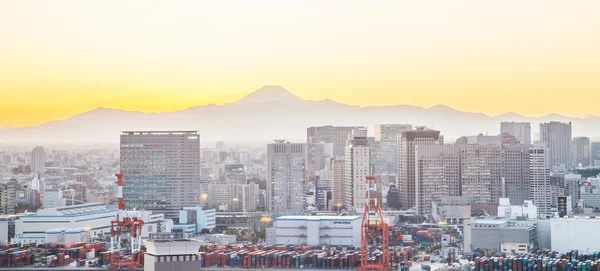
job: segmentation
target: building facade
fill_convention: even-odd
[[[371,151],[366,137],[354,137],[346,148],[345,163],[345,168],[344,172],[345,176],[344,187],[344,206],[346,206],[348,210],[359,212],[363,209],[366,201],[366,177],[371,175]]]
[[[590,139],[587,137],[574,137],[572,145],[573,146],[574,158],[575,167],[586,167],[591,165],[591,153]]]
[[[277,141],[268,145],[267,200],[267,209],[276,214],[301,214],[304,209],[303,192],[305,184],[305,168],[306,144],[300,143],[292,143],[281,141]]]
[[[549,122],[547,123],[540,123],[540,143],[546,146],[549,153],[550,165],[553,166],[564,165],[567,170],[573,168],[572,153],[572,128],[571,123],[553,122]]]
[[[543,146],[535,146],[530,149],[530,187],[531,199],[533,203],[538,209],[538,214],[540,218],[545,218],[551,214],[551,199],[550,172],[548,165],[548,149]]]
[[[506,133],[510,134],[514,136],[523,144],[532,144],[531,137],[531,124],[528,122],[501,122],[501,133]]]
[[[407,210],[415,206],[416,202],[416,189],[415,185],[416,181],[415,168],[416,170],[415,151],[415,145],[429,145],[443,143],[443,137],[441,137],[439,131],[429,130],[420,127],[416,130],[402,132],[402,136],[399,138],[398,149],[398,171],[400,191],[400,199],[401,209]]]
[[[331,191],[332,195],[332,202],[330,205],[330,210],[340,210],[344,205],[344,194],[345,172],[345,159],[332,159],[331,162],[332,189]]]
[[[375,140],[380,142],[381,154],[383,162],[383,172],[376,172],[379,173],[383,173],[398,174],[398,158],[397,160],[398,152],[398,145],[399,139],[403,132],[412,130],[412,125],[408,124],[379,124],[375,126]]]
[[[367,128],[358,126],[321,126],[317,127],[313,127],[307,128],[307,144],[316,143],[333,143],[333,157],[340,158],[345,156],[345,148],[348,140],[351,135],[362,136],[367,137]]]
[[[166,218],[176,218],[180,209],[186,206],[195,206],[200,204],[200,137],[196,131],[126,131],[121,134],[120,141],[120,167],[123,178],[123,195],[125,206],[129,208],[135,208],[139,210],[149,210],[165,214]]]
[[[273,224],[274,237],[272,242],[277,245],[284,244],[331,245],[334,246],[360,246],[361,226],[362,217],[358,216],[283,216],[277,218]]]
[[[422,215],[430,214],[432,209],[432,203],[440,200],[446,196],[459,196],[461,188],[460,185],[460,154],[458,145],[450,144],[438,144],[434,145],[415,145],[415,192],[416,190],[415,204],[417,208],[417,214]]]
[[[43,147],[41,146],[36,146],[32,151],[31,156],[32,154],[31,161],[31,172],[37,174],[43,174],[45,171],[46,153]]]

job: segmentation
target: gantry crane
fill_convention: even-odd
[[[376,179],[374,176],[366,176],[366,201],[364,209],[361,230],[361,265],[358,271],[390,271],[389,245],[388,226],[383,217],[380,205],[377,200]],[[381,259],[369,260],[372,250],[380,250],[381,255]],[[379,236],[381,236],[381,241],[377,240]]]

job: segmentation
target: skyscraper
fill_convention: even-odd
[[[426,215],[431,214],[432,202],[439,200],[445,196],[460,196],[460,158],[459,145],[452,144],[418,145],[415,146],[416,165],[415,182],[416,197],[415,202],[417,209],[417,214],[422,215]]]
[[[187,206],[197,206],[201,203],[200,190],[200,140],[197,131],[124,131],[120,137],[120,168],[123,175],[123,196],[125,207],[129,209],[141,209],[150,210],[160,213],[164,213],[166,218],[176,218],[180,209]]]
[[[590,150],[591,152],[590,143],[590,139],[587,137],[573,137],[573,142],[574,162],[576,167],[580,166],[585,167],[591,165],[591,159]]]
[[[313,127],[307,128],[307,143],[333,143],[333,157],[336,158],[345,157],[345,147],[350,135],[362,136],[367,137],[367,127],[351,126],[325,126]]]
[[[331,161],[332,186],[332,202],[330,206],[332,210],[337,210],[343,206],[344,202],[344,194],[345,172],[344,174],[345,168],[345,159],[335,159]]]
[[[344,205],[349,210],[353,210],[355,211],[363,209],[366,199],[366,177],[371,175],[371,152],[368,145],[368,141],[366,137],[354,136],[346,148],[345,164],[344,201]]]
[[[267,209],[276,214],[301,214],[304,208],[303,191],[305,184],[305,157],[307,150],[307,144],[299,143],[290,143],[282,140],[278,140],[274,143],[268,144],[268,154],[267,205]]]
[[[526,144],[531,144],[531,124],[528,122],[501,122],[501,133],[508,133],[516,137],[521,143]]]
[[[535,146],[530,149],[530,187],[531,199],[533,203],[538,209],[538,213],[541,218],[545,218],[551,211],[550,204],[551,206],[551,200],[550,198],[551,194],[550,177],[549,173],[547,148],[544,146]]]
[[[416,195],[415,184],[416,180],[415,171],[416,166],[415,155],[415,145],[430,145],[443,143],[443,137],[440,136],[440,131],[428,130],[423,127],[417,127],[417,130],[408,131],[402,132],[402,136],[399,138],[398,149],[398,170],[400,190],[400,200],[401,208],[406,210],[415,206]]]
[[[600,166],[600,142],[591,142],[591,162],[592,166]]]
[[[31,171],[32,173],[39,174],[43,174],[45,171],[46,154],[44,148],[41,146],[37,146],[32,150]]]
[[[461,145],[461,158],[460,163],[461,169],[462,195],[471,197],[474,203],[478,204],[491,205],[497,204],[502,194],[502,146],[489,144],[487,145],[477,144]]]
[[[564,165],[567,170],[573,168],[572,155],[572,128],[571,123],[553,122],[548,123],[540,123],[540,143],[546,146],[549,152],[550,165],[553,166]]]
[[[383,162],[383,172],[376,172],[379,173],[383,173],[398,174],[398,162],[397,157],[398,153],[397,149],[398,140],[401,136],[403,132],[412,130],[412,125],[408,124],[379,124],[375,126],[375,140],[381,142],[380,144],[381,154]]]

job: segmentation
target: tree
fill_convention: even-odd
[[[204,228],[204,230],[203,228],[200,232],[201,235],[207,234],[210,234],[211,233],[209,229]]]

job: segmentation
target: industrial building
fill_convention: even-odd
[[[500,198],[499,200],[500,202],[498,207],[498,211],[497,213],[499,217],[505,217],[511,219],[518,219],[519,217],[523,217],[531,219],[534,219],[538,217],[538,213],[537,208],[532,201],[526,200],[523,205],[511,205],[509,198]]]
[[[49,230],[64,229],[62,230],[75,229],[85,229],[90,239],[110,234],[110,223],[120,211],[107,209],[104,203],[90,203],[86,204],[55,208],[41,209],[35,214],[21,216],[15,223],[15,238],[11,239],[11,243],[44,243],[46,238],[46,232]],[[141,211],[140,217],[144,218],[143,238],[147,238],[151,232],[170,232],[172,228],[173,224],[172,220],[164,218],[164,214],[153,214],[149,211]]]
[[[551,249],[560,253],[565,253],[575,249],[584,252],[600,251],[600,244],[595,240],[600,240],[600,231],[597,230],[600,228],[600,219],[585,217],[581,217],[579,218],[558,218],[550,220],[551,228]]]
[[[471,203],[472,201],[470,197],[456,196],[446,196],[432,203],[432,215],[436,222],[443,221],[452,225],[457,224],[463,225],[464,220],[471,218]]]
[[[472,219],[464,221],[464,249],[465,253],[471,252],[477,248],[486,251],[491,251],[500,252],[503,245],[507,248],[516,246],[519,247],[525,247],[530,251],[534,251],[538,249],[536,222],[535,220],[514,220],[498,217],[489,217],[482,219]]]
[[[193,240],[183,239],[185,240],[162,240],[144,241],[147,250],[144,256],[144,270],[149,271],[159,271],[163,270],[178,271],[200,271],[201,264],[198,253],[201,243]]]
[[[357,216],[282,216],[275,219],[271,230],[273,233],[272,240],[273,244],[295,244],[318,245],[340,245],[345,246],[349,245],[356,246],[360,246],[360,241],[361,217]]]

